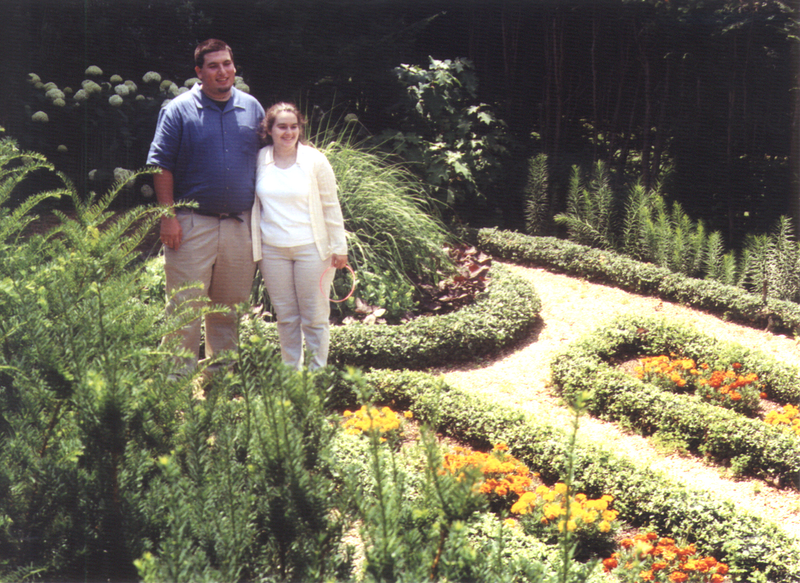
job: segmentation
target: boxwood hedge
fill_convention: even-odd
[[[687,325],[639,315],[628,315],[617,318],[571,345],[554,357],[551,367],[554,386],[569,400],[579,393],[588,392],[592,397],[590,409],[593,414],[608,420],[620,421],[647,434],[658,432],[681,437],[692,451],[699,452],[724,464],[733,464],[738,472],[777,480],[782,485],[790,485],[800,474],[800,439],[758,419],[750,419],[738,413],[709,404],[692,395],[673,394],[655,385],[641,381],[612,364],[612,359],[675,353],[703,362],[732,364],[739,361],[746,371],[756,373],[766,392],[785,402],[797,403],[800,392],[800,370],[779,363],[767,355],[729,343],[717,341],[698,332]]]
[[[731,502],[719,500],[711,493],[683,485],[658,472],[619,456],[600,445],[580,439],[574,458],[576,488],[590,496],[609,494],[615,496],[615,508],[621,510],[621,518],[635,527],[655,528],[663,535],[695,542],[702,553],[712,554],[729,565],[736,581],[800,582],[800,541],[767,520],[736,508]],[[548,482],[564,479],[569,452],[567,431],[515,409],[492,402],[449,386],[441,380],[422,372],[375,370],[365,374],[378,400],[399,406],[408,406],[418,420],[428,423],[438,431],[479,447],[501,442],[507,443],[512,453]]]
[[[710,312],[734,321],[757,327],[765,327],[775,332],[800,331],[800,305],[770,298],[764,302],[762,297],[734,286],[724,285],[716,281],[691,278],[648,263],[640,262],[618,254],[551,237],[535,237],[513,232],[493,229],[481,229],[467,233],[467,238],[486,252],[503,259],[528,265],[540,266],[554,271],[585,278],[636,293],[654,296]]]
[[[538,321],[541,303],[532,285],[503,265],[497,264],[491,267],[491,279],[487,288],[471,305],[449,314],[421,317],[400,325],[372,325],[356,324],[332,327],[329,362],[340,367],[346,365],[364,368],[420,369],[474,360],[479,357],[495,354],[527,337]],[[277,331],[274,324],[256,322],[261,334],[269,340],[277,342]]]

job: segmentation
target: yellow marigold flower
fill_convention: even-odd
[[[568,488],[566,484],[562,483],[556,483],[553,489],[556,493],[560,494],[564,494],[567,492]]]
[[[513,528],[515,528],[518,524],[517,520],[516,520],[512,518],[508,518],[503,521],[503,523],[507,526]]]
[[[582,519],[584,523],[589,524],[593,524],[597,520],[598,516],[597,512],[593,510],[588,510],[583,513]]]
[[[503,443],[499,443],[494,445],[493,450],[496,451],[508,451],[509,448],[508,448],[507,444]]]
[[[618,516],[618,511],[614,510],[607,510],[602,513],[603,520],[610,522],[615,520]]]
[[[586,502],[587,498],[586,494],[580,493],[575,496],[575,500],[576,502],[581,503]]]
[[[602,520],[598,525],[598,530],[603,533],[607,533],[611,530],[611,526],[609,522],[605,520]]]
[[[410,411],[405,411],[404,413],[404,417],[407,419],[412,419],[413,417],[413,413]]]
[[[554,500],[556,497],[556,493],[553,491],[549,490],[543,494],[542,495],[543,500],[550,502]]]

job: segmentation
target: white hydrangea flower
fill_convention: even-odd
[[[34,84],[35,89],[40,90],[41,90],[44,88],[44,84],[40,81],[39,81]]]
[[[30,73],[29,72],[27,82],[33,85],[34,85],[41,82],[41,80],[39,76],[34,73]]]
[[[190,89],[185,87],[182,87],[178,89],[177,94],[179,95],[186,92],[190,91]]]
[[[63,98],[58,98],[53,100],[53,105],[57,107],[63,107],[67,104]]]
[[[123,79],[119,74],[115,74],[110,77],[109,82],[115,85],[118,84],[123,83]]]
[[[45,123],[49,122],[49,118],[47,114],[42,111],[38,111],[32,115],[32,121],[38,123]]]
[[[159,89],[162,91],[167,92],[172,84],[174,83],[172,81],[168,79],[163,79],[165,80],[161,81]]]
[[[120,167],[116,167],[113,171],[114,182],[123,182],[128,180],[134,173],[133,171]]]
[[[65,94],[66,95],[72,95],[74,92],[72,88],[70,87],[65,87],[64,86],[63,91]]]
[[[137,101],[145,101],[146,99],[146,97],[144,95],[138,94],[135,99]]]
[[[109,97],[109,104],[114,107],[118,107],[122,105],[123,105],[124,101],[122,97],[116,94]]]
[[[64,145],[62,144],[57,147],[57,151],[60,153],[66,153],[68,152],[68,148]]]
[[[59,89],[55,87],[50,89],[46,92],[45,96],[52,101],[54,101],[57,99],[62,99],[66,98],[64,92]]]
[[[176,84],[172,83],[169,87],[167,91],[167,94],[171,97],[177,97],[180,93],[180,89]]]
[[[49,83],[45,83],[43,88],[46,92],[58,88],[56,83],[52,82],[47,82]]]
[[[89,170],[88,177],[90,181],[94,181],[98,173],[98,169],[94,169],[90,171]]]
[[[145,184],[141,187],[140,191],[143,197],[148,199],[153,197],[155,193],[153,187],[152,188],[149,184]]]
[[[130,93],[136,93],[138,89],[136,83],[131,80],[127,80],[123,83],[128,87]]]
[[[188,88],[192,88],[196,83],[200,82],[199,78],[195,77],[191,77],[193,78],[186,79],[184,82],[184,87]]]
[[[85,72],[85,75],[90,76],[99,76],[103,75],[103,70],[98,67],[94,65],[92,65],[87,68]]]
[[[158,72],[150,71],[143,76],[143,83],[161,83],[161,76]]]
[[[85,92],[89,95],[96,93],[101,93],[102,89],[100,85],[93,81],[89,80],[84,80],[82,83],[82,87]]]
[[[89,96],[85,90],[86,89],[81,89],[75,93],[74,97],[73,97],[75,101],[79,102],[83,102],[87,100]]]
[[[350,114],[345,115],[344,120],[346,124],[354,123],[358,122],[358,118],[356,114],[352,113],[348,113]]]
[[[130,91],[128,86],[124,84],[119,84],[114,87],[114,89],[115,93],[120,96],[124,97],[129,95]]]
[[[249,93],[250,91],[250,87],[246,84],[243,82],[236,82],[235,84],[235,88],[239,91],[246,92],[244,93]]]

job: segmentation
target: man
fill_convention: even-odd
[[[255,164],[260,145],[257,131],[265,112],[256,99],[234,87],[236,71],[231,48],[221,40],[209,39],[199,44],[195,51],[195,71],[200,82],[162,108],[147,162],[162,169],[153,178],[158,203],[171,207],[175,202],[194,201],[198,208],[178,208],[161,219],[160,237],[165,249],[167,294],[192,282],[200,282],[203,290],[191,289],[179,292],[171,301],[167,311],[172,311],[177,303],[207,295],[212,303],[232,308],[224,314],[208,314],[205,319],[205,357],[210,358],[237,347],[237,318],[233,307],[248,300],[255,269],[251,248],[250,213],[254,199]],[[187,372],[196,366],[199,355],[201,325],[199,317],[180,330],[181,346],[195,355],[187,364]]]

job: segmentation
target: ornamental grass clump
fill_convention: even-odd
[[[696,360],[672,354],[668,355],[645,356],[639,359],[640,365],[634,371],[638,378],[676,392],[692,392],[705,400],[722,407],[753,417],[757,411],[762,395],[758,383],[758,375],[754,373],[741,373],[742,364],[737,362],[713,369],[706,363],[696,364]]]
[[[673,539],[665,537],[661,538],[654,531],[623,539],[620,544],[623,549],[603,561],[604,571],[615,575],[619,581],[627,583],[646,581],[669,583],[724,583],[729,570],[727,565],[710,556],[698,556],[697,550],[694,544],[683,547],[678,547]]]

